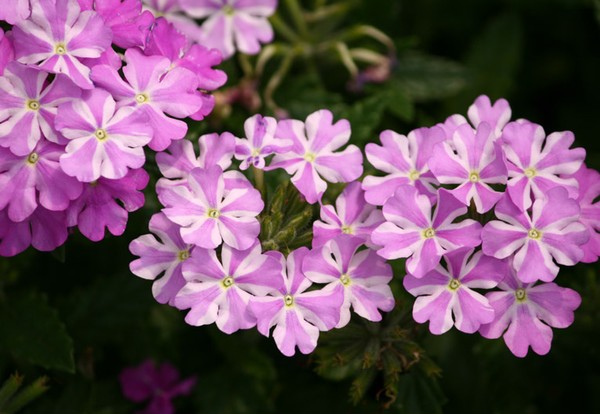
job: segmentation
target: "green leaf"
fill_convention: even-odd
[[[517,15],[505,14],[497,17],[487,25],[485,31],[475,38],[466,60],[467,67],[472,70],[474,79],[469,89],[476,95],[484,93],[494,97],[506,96],[512,87],[516,72],[521,56],[523,32],[521,22]]]
[[[0,310],[0,347],[18,358],[22,358],[48,369],[61,370],[74,373],[73,343],[55,309],[48,305],[45,297],[34,294],[26,296],[17,297],[4,303]]]
[[[395,71],[394,75],[390,81],[390,88],[402,90],[410,98],[415,101],[425,101],[442,99],[453,95],[460,91],[467,83],[467,73],[464,67],[457,63],[443,58],[425,55],[419,55],[416,54],[400,57],[398,67]]]
[[[352,128],[352,144],[360,144],[374,140],[378,134],[377,128],[381,122],[384,112],[388,106],[389,96],[386,94],[376,94],[357,102],[351,107],[339,115],[342,118],[348,119]]]
[[[426,375],[423,371],[417,369],[409,372],[401,376],[399,381],[397,390],[398,394],[394,406],[398,412],[402,413],[417,414],[443,414],[442,405],[447,401],[439,385],[436,377]]]

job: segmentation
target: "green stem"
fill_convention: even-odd
[[[241,67],[245,77],[249,78],[253,77],[254,71],[253,67],[249,59],[248,55],[242,53],[238,53],[238,61]]]
[[[278,87],[289,70],[294,59],[296,55],[296,51],[292,48],[285,56],[281,64],[277,70],[273,75],[267,84],[265,88],[264,95],[266,105],[270,110],[275,111],[278,107],[273,98],[274,93]]]
[[[276,13],[269,18],[269,19],[274,28],[276,32],[280,35],[286,40],[291,43],[295,43],[299,41],[299,37],[281,18],[279,13]]]
[[[351,56],[348,48],[346,44],[342,42],[338,42],[335,46],[340,56],[342,62],[352,77],[352,78],[356,78],[358,76],[359,70]]]
[[[303,38],[307,37],[309,33],[308,28],[306,24],[303,12],[297,0],[285,0],[286,5],[291,15],[292,21],[293,19],[294,24],[300,33]]]
[[[253,166],[252,169],[255,183],[255,188],[257,188],[261,194],[266,205],[265,194],[264,172],[264,171]]]

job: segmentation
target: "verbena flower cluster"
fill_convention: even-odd
[[[157,151],[165,150],[172,141],[182,139],[188,130],[183,118],[202,119],[213,110],[214,100],[209,92],[224,84],[227,76],[213,67],[222,61],[221,53],[189,40],[164,19],[142,10],[141,0],[30,0],[9,2],[0,9],[0,18],[13,25],[7,33],[0,32],[0,173],[0,255],[11,256],[19,253],[31,245],[39,250],[50,251],[64,243],[69,229],[76,227],[89,239],[96,241],[103,239],[106,228],[113,235],[123,234],[129,213],[144,205],[143,190],[148,182],[148,175],[142,168],[145,162],[144,147]]]
[[[511,109],[504,99],[493,102],[481,95],[468,110],[468,119],[458,114],[433,127],[416,129],[405,136],[389,130],[381,133],[380,144],[366,144],[366,158],[377,172],[364,176],[362,151],[349,144],[351,129],[348,120],[335,120],[330,110],[322,109],[301,120],[253,116],[245,122],[245,138],[228,133],[202,135],[195,144],[183,139],[189,129],[183,119],[203,120],[215,106],[210,92],[226,83],[226,74],[213,67],[237,51],[253,55],[274,36],[267,18],[276,10],[277,0],[30,0],[14,0],[0,8],[0,18],[11,27],[0,34],[0,256],[13,256],[30,246],[47,252],[63,244],[72,228],[94,241],[124,232],[129,212],[141,208],[149,176],[144,170],[147,149],[154,150],[161,175],[155,190],[164,209],[150,219],[150,233],[131,242],[130,251],[139,257],[130,266],[134,274],[154,281],[153,293],[157,301],[188,311],[185,321],[195,326],[215,323],[224,333],[255,327],[266,336],[272,335],[283,355],[314,351],[320,332],[346,326],[353,312],[373,322],[395,306],[390,283],[394,275],[388,260],[405,259],[404,288],[415,297],[413,318],[438,335],[452,328],[490,338],[503,337],[510,351],[522,358],[531,349],[541,355],[550,350],[553,329],[569,327],[581,300],[576,292],[553,283],[561,267],[597,261],[600,251],[600,174],[584,166],[585,150],[575,147],[572,132],[546,133],[541,126],[526,120],[511,121]],[[312,242],[291,251],[262,250],[271,244],[259,239],[265,206],[259,178],[255,186],[242,172],[250,169],[256,179],[273,170],[283,169],[306,203],[320,206],[320,219],[312,223]],[[322,203],[329,183],[347,184],[333,205]]]
[[[314,350],[320,331],[343,327],[350,321],[350,310],[369,320],[380,321],[382,313],[395,307],[391,290],[392,270],[386,260],[406,258],[404,286],[416,298],[413,315],[418,323],[429,321],[430,332],[441,335],[453,326],[465,333],[479,332],[488,339],[503,336],[513,354],[524,357],[529,347],[541,355],[550,350],[552,329],[570,326],[581,298],[575,291],[553,284],[560,265],[571,266],[581,261],[594,262],[599,254],[599,207],[593,203],[600,193],[597,172],[584,167],[584,149],[571,148],[574,138],[571,132],[556,132],[547,136],[541,126],[524,120],[509,122],[511,111],[505,99],[493,104],[483,95],[469,109],[469,121],[457,114],[435,127],[418,129],[404,136],[389,130],[381,133],[381,144],[366,145],[367,160],[384,175],[367,175],[361,184],[363,158],[358,148],[348,144],[351,130],[347,120],[334,121],[331,111],[319,110],[304,120],[282,120],[256,115],[245,121],[245,138],[237,138],[229,133],[203,135],[198,139],[200,154],[197,158],[191,141],[177,141],[156,158],[163,175],[156,188],[164,209],[150,220],[150,233],[131,242],[130,250],[140,258],[131,263],[131,271],[141,277],[154,280],[153,291],[158,302],[189,310],[185,320],[192,325],[216,324],[225,333],[255,327],[265,336],[272,334],[280,351],[293,356],[296,347],[305,354]],[[264,206],[260,192],[232,166],[233,157],[240,161],[240,169],[284,169],[307,203],[320,203],[320,220],[314,221],[312,248],[300,247],[285,256],[279,251],[261,251],[259,218]],[[328,183],[349,183],[333,205],[321,204]]]

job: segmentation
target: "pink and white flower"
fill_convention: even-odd
[[[529,283],[539,280],[547,282],[554,280],[559,270],[553,259],[560,264],[571,266],[583,259],[584,251],[579,247],[588,241],[589,235],[585,226],[579,222],[580,212],[579,204],[573,199],[569,198],[567,190],[561,186],[548,191],[547,196],[534,201],[531,214],[521,211],[507,195],[496,206],[495,213],[498,219],[487,223],[482,232],[482,249],[485,254],[501,259],[514,255],[513,265],[517,275],[522,282]]]
[[[76,86],[64,75],[57,75],[52,82],[47,83],[48,73],[14,62],[5,69],[4,77],[0,77],[0,146],[10,149],[14,154],[22,156],[31,153],[42,136],[55,143],[66,143],[55,130],[54,123],[58,106],[73,99],[81,97],[81,90]]]
[[[313,239],[312,243],[313,247],[318,247],[324,244],[328,241],[342,234],[348,234],[361,238],[365,243],[370,244],[370,238],[372,231],[385,220],[381,211],[365,201],[365,194],[361,187],[361,182],[353,182],[348,184],[340,196],[336,199],[335,208],[331,205],[321,205],[320,214],[321,221],[317,220],[313,223]]]
[[[108,65],[100,65],[93,68],[91,76],[96,84],[108,90],[122,107],[128,105],[146,116],[149,124],[153,130],[153,135],[148,147],[156,151],[162,151],[170,145],[171,141],[183,138],[187,131],[187,124],[183,121],[168,117],[166,114],[179,118],[184,118],[198,111],[202,104],[202,98],[195,93],[198,84],[196,75],[190,71],[181,67],[171,68],[171,63],[169,59],[161,56],[145,56],[137,49],[128,49],[125,53],[125,58],[127,65],[122,69],[127,82],[122,80],[117,70]]]
[[[509,177],[507,191],[515,205],[522,210],[529,209],[535,199],[543,197],[551,188],[559,186],[566,188],[571,198],[576,198],[578,194],[578,186],[576,178],[566,178],[562,175],[574,174],[581,166],[585,157],[585,150],[581,148],[570,149],[575,137],[571,131],[555,132],[547,136],[541,126],[527,121],[509,123],[504,129],[501,138],[504,144],[503,148],[506,156]]]
[[[430,321],[429,328],[430,332],[437,335],[445,333],[453,326],[464,333],[475,333],[482,324],[490,323],[494,318],[494,312],[487,299],[473,289],[490,289],[496,287],[499,282],[503,280],[509,270],[507,264],[503,261],[486,256],[480,251],[473,255],[473,249],[463,248],[444,255],[445,267],[440,264],[420,279],[408,274],[404,277],[403,282],[404,286],[413,296],[417,297],[413,309],[413,318],[419,323]]]
[[[466,219],[458,223],[453,223],[455,219],[467,212],[467,208],[446,190],[441,188],[438,192],[438,202],[434,212],[428,197],[419,193],[415,187],[408,185],[402,185],[396,191],[393,197],[389,198],[383,207],[383,215],[387,221],[375,229],[371,237],[372,242],[384,247],[376,252],[385,259],[408,258],[406,265],[407,272],[418,278],[422,277],[435,268],[443,255],[463,247],[477,247],[481,242],[481,224],[471,219]]]
[[[29,17],[31,13],[30,0],[8,0],[3,3],[0,9],[0,20],[3,20],[10,24],[15,24]]]
[[[313,283],[302,274],[302,263],[309,250],[303,247],[291,252],[286,259],[280,252],[267,252],[281,262],[282,270],[279,279],[279,287],[268,296],[258,296],[250,298],[249,310],[257,320],[257,328],[260,333],[268,337],[270,329],[274,326],[273,337],[278,348],[286,356],[294,355],[296,346],[303,354],[308,354],[315,349],[320,331],[325,331],[333,329],[339,321],[341,308],[344,300],[344,289],[339,285],[329,289],[324,289],[307,291]]]
[[[391,266],[371,249],[359,250],[363,242],[359,239],[345,234],[312,251],[305,258],[302,265],[302,270],[307,278],[316,283],[327,283],[326,289],[334,289],[341,285],[344,289],[344,300],[341,310],[341,316],[336,328],[344,327],[350,320],[350,307],[359,315],[371,321],[380,321],[382,317],[379,310],[387,312],[393,309],[395,302],[389,284],[393,276]]]
[[[58,74],[62,73],[68,76],[75,84],[83,89],[92,89],[94,86],[89,77],[90,69],[81,63],[80,59],[91,58],[98,58],[103,52],[111,47],[112,32],[105,24],[102,18],[94,11],[81,11],[77,0],[39,0],[32,3],[31,17],[18,23],[13,28],[15,55],[16,61],[29,65],[35,65],[45,71]]]
[[[229,334],[240,329],[247,329],[256,325],[256,319],[248,311],[247,307],[252,295],[265,296],[279,287],[282,269],[281,264],[277,259],[261,253],[260,243],[256,243],[246,250],[236,250],[225,244],[221,250],[221,259],[218,258],[215,250],[208,250],[201,248],[195,248],[190,257],[183,265],[183,274],[187,282],[175,298],[174,305],[180,309],[190,309],[185,319],[188,324],[198,326],[215,323],[220,330]]]
[[[223,243],[237,249],[246,249],[254,244],[260,231],[260,225],[256,217],[262,210],[264,206],[260,193],[253,188],[235,188],[225,193],[224,175],[220,166],[216,165],[203,169],[198,168],[191,171],[188,179],[189,189],[185,186],[175,186],[163,189],[160,200],[168,207],[162,210],[168,218],[181,226],[181,236],[186,243],[193,244],[208,249],[213,249]]]
[[[478,128],[481,123],[487,123],[491,128],[494,139],[500,137],[502,130],[509,121],[511,117],[512,113],[509,103],[504,99],[499,99],[492,104],[488,96],[484,95],[480,95],[468,109],[468,117],[474,127]]]
[[[578,308],[581,302],[581,298],[578,293],[571,289],[560,287],[554,283],[528,284],[522,283],[514,272],[510,272],[507,277],[497,286],[502,290],[488,293],[486,297],[494,310],[495,316],[493,321],[480,327],[479,331],[484,338],[494,339],[503,336],[504,341],[514,355],[521,358],[527,355],[529,347],[537,354],[544,355],[550,351],[553,334],[551,328],[565,328],[571,325],[574,319],[574,310]]]
[[[15,222],[20,222],[27,219],[36,209],[40,205],[51,211],[63,211],[68,208],[72,200],[76,199],[82,193],[82,184],[75,179],[65,174],[60,167],[59,158],[64,152],[64,148],[42,138],[30,154],[22,156],[16,156],[6,149],[0,149],[0,209],[7,208],[8,217]]]
[[[588,230],[590,237],[587,243],[580,246],[584,252],[584,256],[580,261],[584,263],[592,263],[596,261],[600,255],[600,202],[598,202],[600,195],[600,174],[597,170],[590,169],[584,165],[572,176],[577,180],[579,187],[579,195],[577,200],[581,208],[579,220]]]
[[[112,179],[123,178],[129,170],[142,167],[146,161],[143,148],[152,138],[152,129],[148,126],[146,118],[132,107],[122,107],[118,109],[111,95],[103,89],[97,88],[91,91],[84,92],[82,99],[67,103],[60,106],[56,117],[55,125],[62,135],[70,141],[66,148],[66,153],[60,157],[61,168],[69,175],[74,177],[83,182],[92,182],[101,177]]]
[[[374,205],[383,205],[388,198],[392,196],[398,186],[407,184],[415,186],[421,194],[427,195],[434,203],[436,196],[436,190],[434,186],[440,184],[431,172],[428,163],[433,153],[433,148],[446,139],[444,132],[440,127],[436,126],[431,128],[421,128],[411,131],[406,137],[390,130],[383,131],[380,135],[381,146],[373,143],[367,144],[365,148],[367,159],[376,169],[388,174],[384,176],[366,176],[362,184],[367,202]]]
[[[349,141],[351,132],[349,122],[343,119],[333,124],[333,114],[328,110],[320,110],[309,115],[304,123],[297,120],[286,120],[280,121],[275,135],[280,138],[291,139],[292,145],[288,152],[276,155],[266,170],[271,170],[277,168],[284,168],[288,174],[293,174],[291,181],[311,205],[320,200],[327,187],[327,183],[323,179],[333,183],[354,181],[363,173],[361,150],[354,145],[350,145],[344,150],[340,152],[333,152]]]
[[[149,176],[144,169],[133,169],[128,171],[125,177],[118,179],[109,179],[101,177],[96,181],[84,184],[84,189],[81,195],[71,203],[67,211],[67,220],[70,227],[77,226],[79,230],[84,236],[93,241],[101,241],[105,235],[105,229],[115,236],[119,236],[123,234],[126,228],[129,213],[137,210],[143,206],[145,201],[143,190],[148,184]]]
[[[450,140],[443,142],[434,149],[433,154],[428,163],[432,173],[441,184],[450,184],[459,186],[449,191],[464,204],[468,206],[473,202],[478,213],[484,213],[491,210],[504,193],[491,189],[490,184],[505,184],[507,179],[507,171],[502,154],[501,146],[495,143],[495,138],[493,132],[488,124],[483,121],[474,132],[470,125],[464,124],[458,127]]]
[[[265,157],[277,153],[284,153],[290,145],[292,141],[275,137],[277,122],[273,117],[263,117],[258,114],[247,119],[244,124],[246,138],[236,138],[235,158],[242,161],[240,165],[240,169],[245,170],[251,166],[260,169],[265,168]]]
[[[260,51],[261,43],[270,43],[273,38],[273,30],[267,18],[274,13],[277,6],[277,0],[180,0],[182,9],[195,18],[207,19],[202,25],[202,34],[198,42],[210,48],[215,48],[220,50],[225,58],[232,56],[236,50],[248,54],[256,54]]]
[[[186,243],[181,238],[179,226],[172,222],[161,212],[152,216],[149,224],[150,234],[142,235],[131,242],[129,248],[132,254],[141,257],[130,263],[130,269],[132,273],[142,278],[155,281],[152,288],[153,295],[159,303],[168,303],[173,306],[176,296],[186,283],[182,271],[183,264],[189,257],[194,246]]]

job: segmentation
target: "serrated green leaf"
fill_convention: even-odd
[[[63,323],[60,319],[56,310],[48,305],[44,296],[31,294],[27,296],[16,297],[4,303],[0,312],[0,347],[18,358],[22,358],[48,369],[54,369],[74,373],[73,343]]]

